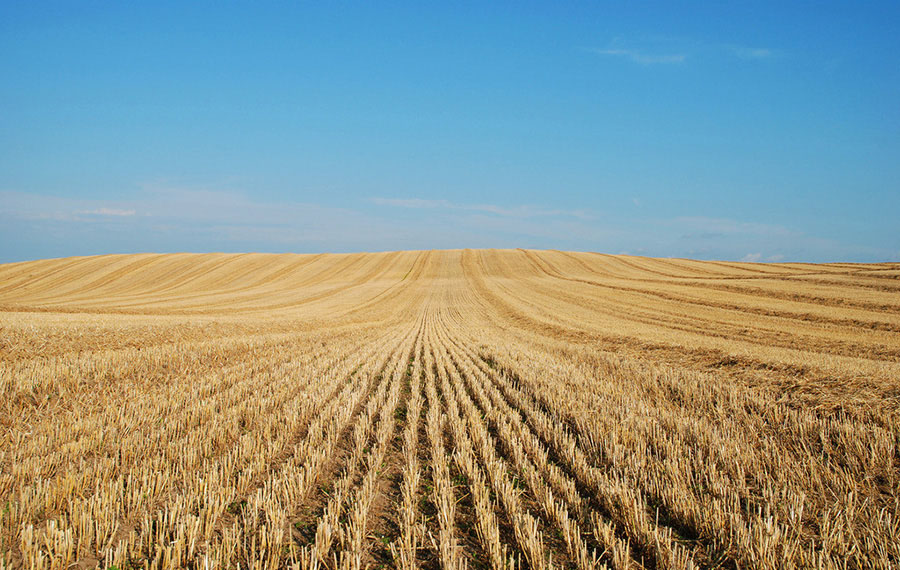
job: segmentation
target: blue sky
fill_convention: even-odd
[[[59,256],[146,251],[354,251],[470,247],[534,247],[711,259],[897,261],[900,252],[900,3],[564,3],[148,3],[0,2],[0,262]]]

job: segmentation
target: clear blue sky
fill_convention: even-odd
[[[717,259],[900,261],[900,3],[659,3],[319,3],[301,4],[24,2],[0,1],[0,261],[135,251],[349,251],[466,247],[534,247]]]

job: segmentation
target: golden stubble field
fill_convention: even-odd
[[[0,264],[0,568],[240,568],[492,570],[726,568],[896,568],[900,563],[900,264],[743,264],[527,250],[469,250],[339,255],[117,255]]]

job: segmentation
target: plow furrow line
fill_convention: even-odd
[[[512,522],[517,542],[524,552],[529,568],[533,570],[547,570],[553,567],[553,562],[544,540],[538,519],[531,514],[525,506],[514,480],[509,474],[512,470],[506,460],[498,455],[495,444],[482,418],[458,381],[452,381],[449,375],[449,363],[442,347],[436,356],[441,389],[448,403],[449,414],[451,418],[460,418],[468,427],[480,459],[486,470],[492,486]]]
[[[302,568],[360,568],[370,547],[367,531],[370,512],[383,460],[394,433],[395,412],[399,399],[401,368],[408,360],[414,340],[408,335],[381,368],[378,388],[355,419],[350,437],[351,449],[342,474],[333,484],[331,494],[318,521],[313,543],[301,548],[298,557]]]
[[[573,558],[585,567],[589,566],[593,557],[581,537],[582,529],[593,527],[593,535],[603,550],[609,550],[619,562],[616,566],[627,565],[622,552],[631,550],[631,545],[617,538],[614,528],[602,515],[606,515],[626,530],[636,546],[635,556],[648,556],[654,566],[670,568],[692,568],[695,564],[689,552],[674,540],[678,537],[672,528],[661,527],[649,517],[645,499],[638,495],[622,497],[621,491],[626,485],[613,479],[602,470],[591,466],[575,440],[560,424],[545,415],[502,380],[496,373],[489,375],[477,367],[477,357],[456,346],[458,353],[468,357],[457,359],[461,377],[470,379],[466,384],[487,416],[496,426],[506,447],[549,518],[559,525]],[[523,414],[533,427],[528,427],[522,420]],[[498,389],[498,385],[504,385],[505,393]],[[554,498],[554,489],[560,499]]]

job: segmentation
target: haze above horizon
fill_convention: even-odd
[[[463,4],[432,6],[411,3],[302,5],[199,3],[0,3],[0,262],[107,253],[193,251],[330,252],[464,248],[533,248],[747,261],[900,261],[900,64],[900,4],[893,2],[820,6],[764,2],[737,6],[594,3]]]

